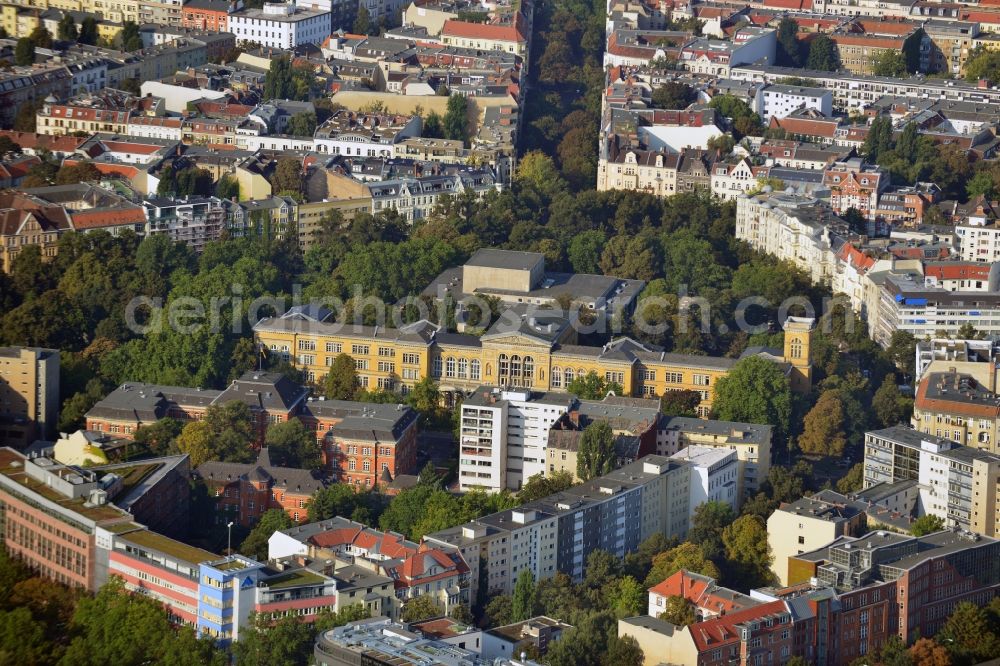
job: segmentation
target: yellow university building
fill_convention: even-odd
[[[562,391],[575,378],[593,372],[622,386],[626,395],[652,397],[674,390],[694,390],[701,394],[700,416],[708,415],[716,382],[728,372],[738,359],[667,353],[623,336],[603,346],[578,345],[577,329],[554,303],[565,294],[600,318],[618,310],[629,311],[644,283],[612,277],[545,272],[542,254],[481,249],[465,266],[443,272],[424,293],[449,294],[458,299],[471,295],[487,295],[501,299],[506,309],[483,335],[447,332],[425,320],[404,327],[366,326],[337,322],[331,311],[315,306],[294,307],[280,317],[263,319],[254,328],[258,343],[273,356],[285,359],[306,372],[310,381],[321,382],[337,354],[346,353],[354,359],[362,387],[407,392],[415,383],[430,375],[449,401],[484,385],[529,388],[536,391]],[[787,368],[794,391],[808,391],[811,381],[809,355],[812,321],[791,318],[786,322],[784,350],[755,350]]]

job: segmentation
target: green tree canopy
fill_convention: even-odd
[[[804,429],[797,442],[802,451],[808,454],[827,456],[841,456],[846,445],[846,436],[844,430],[844,408],[837,391],[828,390],[823,392],[815,405],[806,415],[804,421]]]
[[[587,425],[581,437],[577,453],[577,476],[584,481],[610,473],[614,468],[616,456],[615,457],[614,434],[609,424],[603,420]]]
[[[348,354],[342,353],[336,356],[324,381],[324,390],[327,398],[337,400],[352,400],[356,393],[358,384],[355,360]]]
[[[273,463],[286,467],[314,470],[319,469],[322,464],[322,453],[314,432],[307,428],[300,419],[293,417],[286,421],[270,425],[266,431],[265,442]]]
[[[283,509],[270,509],[260,516],[260,519],[240,546],[239,551],[244,554],[259,561],[267,562],[268,557],[268,541],[274,532],[292,527],[294,523]]]
[[[808,56],[806,60],[806,68],[811,70],[832,71],[839,69],[839,57],[836,45],[831,38],[823,34],[819,34],[809,42],[808,52]]]
[[[769,424],[775,427],[775,440],[779,441],[789,430],[792,402],[789,382],[783,371],[773,362],[758,356],[750,356],[739,361],[725,377],[719,379],[715,386],[712,412],[715,419],[763,424]]]
[[[576,395],[582,399],[593,400],[601,400],[610,392],[614,392],[617,396],[623,393],[622,387],[618,384],[614,382],[610,382],[599,376],[595,371],[591,371],[585,375],[575,377],[572,381],[567,384],[566,389],[569,393]]]

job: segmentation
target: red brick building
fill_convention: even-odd
[[[316,471],[275,466],[271,464],[268,448],[260,449],[256,462],[247,464],[212,461],[204,463],[195,470],[195,476],[205,482],[211,495],[216,497],[216,522],[222,524],[234,521],[245,527],[252,527],[267,510],[278,508],[282,509],[296,522],[306,520],[307,505],[313,494],[327,485],[328,481]]]
[[[327,467],[337,481],[370,488],[380,483],[385,484],[402,475],[415,474],[416,468],[417,413],[406,405],[361,403],[346,401],[313,400],[306,403],[301,419],[314,430],[322,446]]]
[[[181,27],[198,30],[203,30],[213,32],[226,32],[228,27],[228,19],[230,3],[225,0],[190,0],[182,7],[181,20]]]
[[[278,373],[249,371],[222,390],[155,385],[142,383],[126,383],[117,388],[86,413],[86,429],[124,437],[131,436],[139,426],[147,425],[168,417],[182,421],[201,420],[210,405],[223,405],[235,401],[246,403],[250,409],[256,434],[256,446],[262,446],[268,424],[286,421],[300,412],[307,398],[308,390]]]

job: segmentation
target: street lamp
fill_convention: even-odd
[[[231,556],[231,529],[235,522],[231,521],[227,525],[228,536],[227,539],[227,555]]]

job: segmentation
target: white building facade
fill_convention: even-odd
[[[266,3],[261,10],[243,10],[229,15],[228,29],[235,35],[238,42],[243,41],[257,42],[266,47],[288,49],[307,43],[319,45],[331,34],[331,23],[330,12],[307,10],[299,8],[292,4]]]

